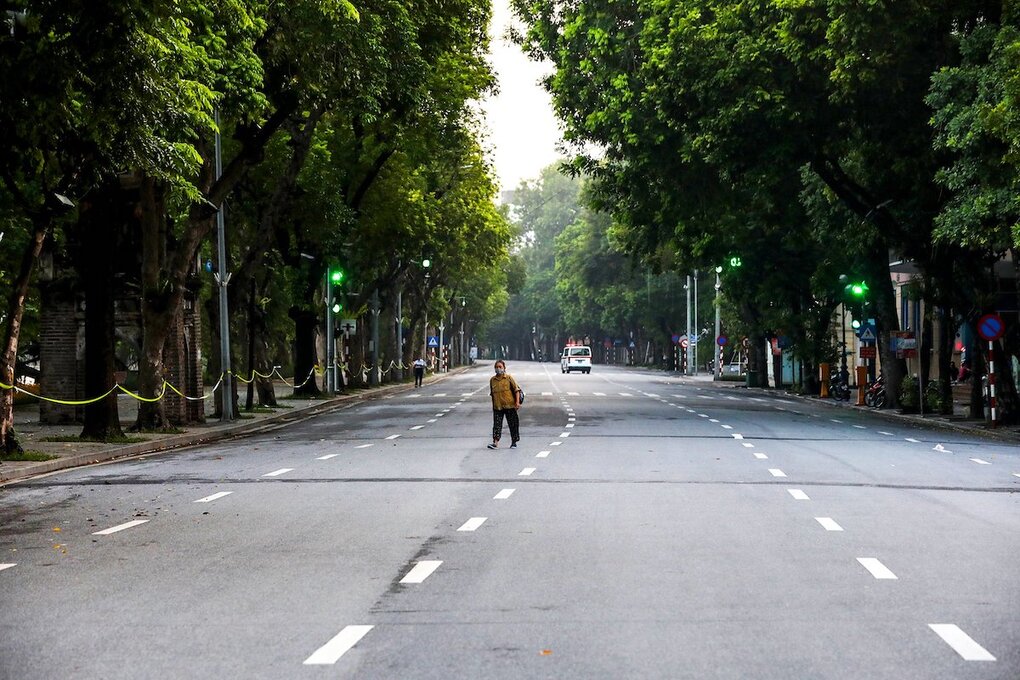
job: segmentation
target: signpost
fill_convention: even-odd
[[[997,314],[987,314],[979,319],[977,329],[980,336],[988,342],[988,376],[991,422],[994,429],[997,425],[997,404],[994,353],[994,342],[1004,335],[1005,326],[1001,317]]]

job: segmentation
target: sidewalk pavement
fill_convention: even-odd
[[[40,424],[37,403],[15,407],[15,425],[25,450],[54,456],[46,461],[1,461],[0,466],[0,485],[59,470],[132,456],[154,453],[256,433],[282,426],[355,403],[413,390],[413,378],[408,381],[370,388],[356,388],[345,394],[326,399],[291,399],[278,397],[280,408],[265,412],[260,408],[251,413],[241,412],[241,418],[225,424],[209,416],[206,423],[186,426],[180,434],[134,433],[126,431],[134,421],[137,413],[137,402],[125,394],[118,398],[121,424],[128,438],[144,440],[132,443],[100,443],[75,440],[81,431],[81,424],[54,426]],[[426,376],[425,384],[439,382],[472,368],[464,365],[445,373]],[[275,386],[277,395],[288,395],[291,388],[278,381]],[[71,439],[71,441],[46,441],[54,438]],[[211,399],[206,402],[210,412],[213,406]]]
[[[954,414],[950,416],[911,414],[901,413],[897,410],[887,409],[876,409],[865,406],[855,406],[856,391],[852,391],[852,399],[848,402],[842,402],[829,398],[822,398],[816,395],[804,395],[785,390],[779,390],[772,388],[748,388],[743,381],[720,380],[715,382],[711,373],[704,373],[694,376],[684,376],[677,373],[666,373],[682,384],[739,389],[747,392],[766,395],[775,394],[841,409],[850,409],[890,421],[970,434],[1012,443],[1020,442],[1020,426],[1000,426],[993,429],[988,421],[971,419],[966,416],[967,403],[954,402]]]

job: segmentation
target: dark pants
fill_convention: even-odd
[[[512,442],[515,443],[520,439],[519,432],[519,417],[516,409],[512,408],[511,409],[493,410],[493,441],[498,442],[501,437],[504,417],[506,418],[509,428]]]
[[[424,367],[414,367],[415,387],[420,387],[422,384],[424,373]]]

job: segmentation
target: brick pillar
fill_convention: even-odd
[[[185,325],[187,344],[185,357],[186,379],[187,386],[185,392],[190,396],[202,396],[204,390],[203,371],[201,349],[201,314],[198,313],[194,304],[185,307]],[[189,423],[205,423],[205,401],[186,401],[186,417]]]
[[[41,287],[40,340],[40,395],[67,400],[81,400],[84,381],[84,335],[83,320],[76,311],[75,295],[57,285],[45,285]],[[40,401],[40,424],[55,425],[83,422],[83,408]]]
[[[164,376],[167,381],[179,390],[187,394],[185,382],[184,333],[184,322],[179,313],[171,323],[163,351],[164,371]],[[171,424],[177,426],[185,424],[186,420],[185,400],[174,393],[168,390],[164,399],[164,406],[167,419]]]

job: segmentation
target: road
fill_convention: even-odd
[[[508,369],[527,390],[520,449],[486,450],[492,417],[487,392],[488,366],[248,438],[52,475],[0,489],[0,677],[22,680],[65,678],[969,678],[1015,680],[1020,673],[1020,451],[1007,444],[888,422],[870,413],[708,383],[682,385],[661,373],[597,366],[590,375],[561,375],[556,364],[513,362]]]

